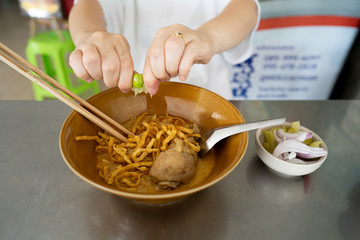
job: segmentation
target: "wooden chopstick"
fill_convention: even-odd
[[[92,105],[80,97],[69,90],[36,67],[23,58],[13,51],[0,42],[0,47],[5,51],[11,56],[12,56],[17,60],[28,67],[34,72],[43,78],[75,100],[105,120],[120,130],[129,135],[133,135],[133,133],[118,123],[108,116]]]
[[[125,142],[127,141],[127,138],[89,111],[90,110],[122,131],[127,134],[133,135],[134,134],[121,125],[81,98],[60,84],[55,80],[27,61],[0,42],[0,50],[4,51],[0,53],[0,59],[8,65],[27,78],[43,88],[50,93],[73,109],[94,123],[114,136]],[[69,96],[84,106],[79,105],[60,92],[58,90],[39,77],[43,78],[58,88],[63,92]],[[40,77],[37,76],[28,70],[29,69],[39,75]],[[26,66],[21,66],[18,62]]]

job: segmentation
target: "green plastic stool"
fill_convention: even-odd
[[[96,81],[88,83],[76,77],[72,69],[68,64],[68,56],[75,48],[68,31],[63,30],[61,31],[63,39],[61,39],[56,31],[48,31],[39,33],[29,39],[26,48],[26,55],[29,62],[41,69],[48,75],[56,80],[65,87],[74,93],[82,97],[89,97],[99,92],[99,88]],[[54,99],[55,97],[39,86],[34,83],[32,84],[36,101],[41,101],[45,99]]]

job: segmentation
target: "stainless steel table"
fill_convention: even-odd
[[[290,121],[300,120],[301,124],[317,132],[325,141],[329,148],[329,155],[323,166],[312,174],[302,177],[286,177],[278,175],[266,167],[256,155],[254,141],[254,131],[249,134],[249,146],[241,163],[227,178],[208,189],[175,203],[162,206],[150,206],[129,201],[94,188],[81,180],[68,169],[60,154],[58,144],[59,131],[64,120],[71,110],[61,102],[55,101],[34,102],[14,101],[0,101],[0,239],[181,239],[353,239],[360,239],[360,101],[251,101],[233,102],[243,115],[247,121],[284,116]]]

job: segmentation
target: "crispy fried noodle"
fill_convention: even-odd
[[[99,176],[104,179],[107,184],[114,185],[122,189],[129,189],[137,187],[140,184],[142,175],[148,175],[153,162],[160,153],[167,150],[173,139],[177,138],[183,141],[195,152],[200,151],[200,147],[197,141],[201,136],[198,127],[194,124],[190,124],[186,122],[181,118],[168,115],[163,116],[151,115],[145,112],[137,117],[132,123],[131,130],[134,135],[128,137],[128,142],[122,142],[118,139],[113,137],[105,132],[98,132],[98,136],[77,136],[75,139],[79,141],[85,140],[96,141],[95,151],[99,153],[100,158],[98,158],[96,167],[99,169]]]

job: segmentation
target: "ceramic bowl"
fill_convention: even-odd
[[[116,88],[109,89],[94,96],[86,100],[118,122],[121,123],[146,111],[155,114],[163,114],[167,112],[172,115],[179,116],[198,124],[204,132],[208,129],[226,125],[242,123],[245,122],[243,117],[239,111],[228,101],[216,94],[203,88],[181,83],[165,82],[160,84],[159,90],[157,94],[151,97],[147,94],[140,94],[136,96],[132,93],[125,94]],[[79,177],[86,182],[99,189],[119,196],[138,201],[149,203],[163,203],[176,200],[208,188],[227,176],[239,163],[244,155],[248,144],[248,133],[239,134],[220,141],[206,157],[215,157],[216,161],[215,167],[207,179],[204,180],[201,184],[185,190],[176,190],[164,193],[149,194],[128,192],[106,184],[98,175],[96,167],[96,154],[94,150],[95,143],[85,144],[75,141],[75,136],[84,135],[95,135],[101,129],[73,110],[65,121],[60,132],[60,148],[63,158],[70,169]]]
[[[258,155],[263,162],[270,168],[274,170],[279,173],[290,176],[301,176],[309,174],[313,172],[319,168],[325,161],[327,156],[321,157],[316,161],[312,161],[308,163],[304,164],[298,163],[293,163],[279,159],[279,158],[275,157],[264,148],[263,144],[265,140],[265,137],[262,131],[270,129],[276,126],[271,126],[273,127],[269,127],[257,130],[255,139],[256,145],[256,150]],[[305,127],[301,126],[300,130],[311,132],[313,135],[313,141],[322,141],[321,147],[328,151],[326,144],[316,133]],[[291,125],[290,121],[285,123],[280,126],[285,125],[288,129]]]

